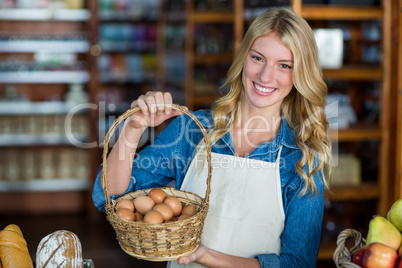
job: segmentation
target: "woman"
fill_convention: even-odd
[[[177,264],[188,264],[193,267],[315,267],[318,250],[323,212],[323,194],[328,173],[331,147],[327,134],[328,124],[324,113],[325,97],[328,89],[323,81],[317,57],[317,50],[313,34],[308,24],[291,10],[274,7],[256,18],[248,30],[229,71],[225,85],[230,91],[215,103],[212,111],[199,111],[194,114],[209,132],[209,137],[212,144],[213,171],[209,210],[199,248],[191,255],[170,263],[169,267],[183,267]],[[206,167],[202,147],[202,135],[193,121],[186,116],[179,116],[156,138],[154,144],[146,148],[132,161],[141,135],[147,127],[156,126],[180,113],[171,109],[172,99],[170,93],[150,92],[133,102],[133,106],[139,106],[141,110],[125,122],[122,133],[107,160],[108,168],[107,172],[109,191],[113,198],[138,189],[160,187],[174,180],[177,188],[205,196]],[[100,181],[98,176],[93,193],[94,204],[100,209],[104,207],[105,201]]]

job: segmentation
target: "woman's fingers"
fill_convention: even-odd
[[[168,115],[167,111],[170,113],[172,105],[172,98],[170,93],[166,92],[157,92],[151,91],[144,94],[146,95],[141,95],[138,99],[136,103],[133,102],[132,106],[132,108],[134,104],[138,105],[143,113],[145,115],[149,115],[153,116],[156,114],[167,113]]]
[[[181,114],[181,112],[176,110],[172,112],[172,108],[173,102],[171,94],[168,92],[158,92],[152,91],[145,94],[146,95],[142,95],[135,101],[133,101],[131,107],[139,106],[141,112],[144,117],[142,121],[137,118],[142,115],[139,114],[133,115],[132,118],[134,126],[138,127],[140,126],[156,126],[171,117],[176,116]]]
[[[154,116],[156,112],[156,101],[155,97],[152,92],[148,92],[145,96],[144,100],[146,103],[148,107],[149,114],[152,116]]]
[[[165,103],[164,96],[162,92],[157,92],[154,94],[155,104],[155,110],[158,114],[162,114],[164,112],[165,108]]]
[[[172,105],[173,103],[171,94],[168,92],[164,93],[163,95],[165,106],[165,114],[169,115],[171,113],[172,109]]]
[[[140,96],[137,101],[134,101],[133,104],[136,102],[136,105],[140,108],[141,112],[145,115],[149,115],[147,103],[145,101],[142,96]]]

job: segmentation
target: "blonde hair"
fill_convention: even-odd
[[[286,8],[271,8],[256,18],[246,33],[228,73],[226,81],[222,87],[230,89],[228,93],[213,104],[213,112],[215,127],[209,135],[211,142],[215,142],[232,129],[237,120],[240,108],[238,104],[242,98],[243,92],[242,75],[244,62],[254,41],[258,38],[273,32],[277,34],[287,48],[293,53],[294,61],[292,74],[293,88],[281,105],[281,112],[288,124],[296,132],[296,142],[302,152],[301,160],[296,166],[296,170],[301,176],[305,182],[300,194],[306,194],[310,189],[313,195],[317,188],[312,175],[321,170],[324,185],[328,188],[327,178],[329,171],[329,162],[331,158],[331,144],[327,134],[328,124],[324,111],[325,99],[327,92],[327,87],[323,80],[321,71],[318,61],[317,48],[312,30],[305,20],[292,11]],[[307,163],[307,173],[302,169]],[[315,161],[317,154],[320,161]]]

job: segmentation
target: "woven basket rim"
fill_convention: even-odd
[[[193,249],[192,250],[182,254],[177,255],[170,257],[154,257],[153,256],[152,261],[158,262],[171,261],[177,260],[180,257],[184,256],[188,256],[192,254],[198,247],[198,246]],[[131,252],[129,252],[123,249],[127,254],[138,259],[147,260],[147,261],[152,260],[148,257],[144,257],[143,255],[135,254]]]

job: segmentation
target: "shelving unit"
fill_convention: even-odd
[[[323,69],[323,74],[326,81],[348,81],[352,86],[346,90],[352,96],[364,93],[361,83],[371,81],[381,83],[379,105],[381,107],[378,124],[359,123],[346,129],[330,131],[330,136],[333,142],[348,148],[363,142],[375,142],[378,147],[377,179],[367,181],[363,176],[361,186],[335,186],[331,188],[331,192],[327,192],[325,196],[329,202],[339,202],[347,204],[350,211],[353,202],[357,203],[366,200],[376,201],[377,206],[376,213],[385,216],[394,197],[388,193],[392,187],[390,158],[392,160],[392,149],[391,151],[393,122],[390,117],[393,94],[390,84],[391,78],[391,56],[390,52],[392,24],[391,19],[391,1],[382,1],[381,7],[355,6],[318,5],[304,5],[301,0],[293,0],[293,9],[313,25],[326,25],[326,21],[334,21],[349,22],[351,28],[350,39],[351,55],[350,62],[338,69]],[[362,63],[361,54],[362,35],[360,21],[378,21],[382,24],[380,45],[382,58],[380,63],[374,65]],[[337,243],[333,242],[323,242],[320,247],[319,260],[331,260]],[[348,224],[353,224],[352,219],[345,219]],[[364,229],[368,228],[368,220],[362,231],[364,235]],[[369,167],[362,164],[362,169]],[[351,215],[346,211],[346,217]],[[368,219],[371,215],[365,215]],[[353,225],[349,228],[358,227]],[[326,214],[324,212],[324,223]]]
[[[238,0],[232,1],[230,7],[214,10],[212,6],[208,11],[197,9],[195,1],[175,1],[176,6],[172,8],[171,1],[164,0],[162,4],[162,12],[158,22],[160,30],[159,38],[158,57],[160,61],[158,81],[159,87],[171,92],[175,101],[192,109],[207,107],[220,95],[218,89],[227,73],[215,74],[219,71],[213,72],[216,77],[208,80],[200,76],[200,70],[205,70],[205,74],[210,70],[227,70],[233,59],[234,48],[242,37],[242,23],[238,23],[237,19],[242,13],[243,1]],[[215,44],[213,32],[209,28],[227,27],[220,31],[220,38],[228,43],[222,44]],[[170,34],[175,31],[176,43],[172,44]],[[210,49],[206,46],[216,46],[216,50]],[[204,38],[210,38],[210,40],[199,42]],[[213,76],[210,72],[205,76]],[[223,38],[222,34],[228,36]],[[210,42],[205,44],[202,42]]]
[[[96,59],[97,84],[93,99],[99,104],[99,111],[97,119],[98,124],[97,128],[98,138],[101,142],[114,120],[125,111],[130,108],[131,102],[147,92],[155,89],[157,83],[156,79],[157,45],[157,18],[159,14],[159,1],[123,1],[113,4],[109,1],[100,1],[97,8],[98,20],[96,24],[97,38],[96,42],[99,47],[100,53]],[[98,150],[98,166],[101,162],[101,150]]]
[[[91,74],[92,70],[90,49],[93,15],[93,2],[88,0],[84,9],[48,8],[14,8],[0,9],[0,119],[2,127],[0,134],[0,178],[1,204],[0,213],[59,213],[84,211],[87,205],[86,196],[90,183],[91,171],[91,151],[79,148],[78,142],[84,143],[92,139],[93,135],[88,107],[76,110],[79,102],[68,99],[73,85],[80,84],[83,91],[80,96],[82,102],[88,102],[91,95]],[[67,124],[71,118],[71,124]]]

